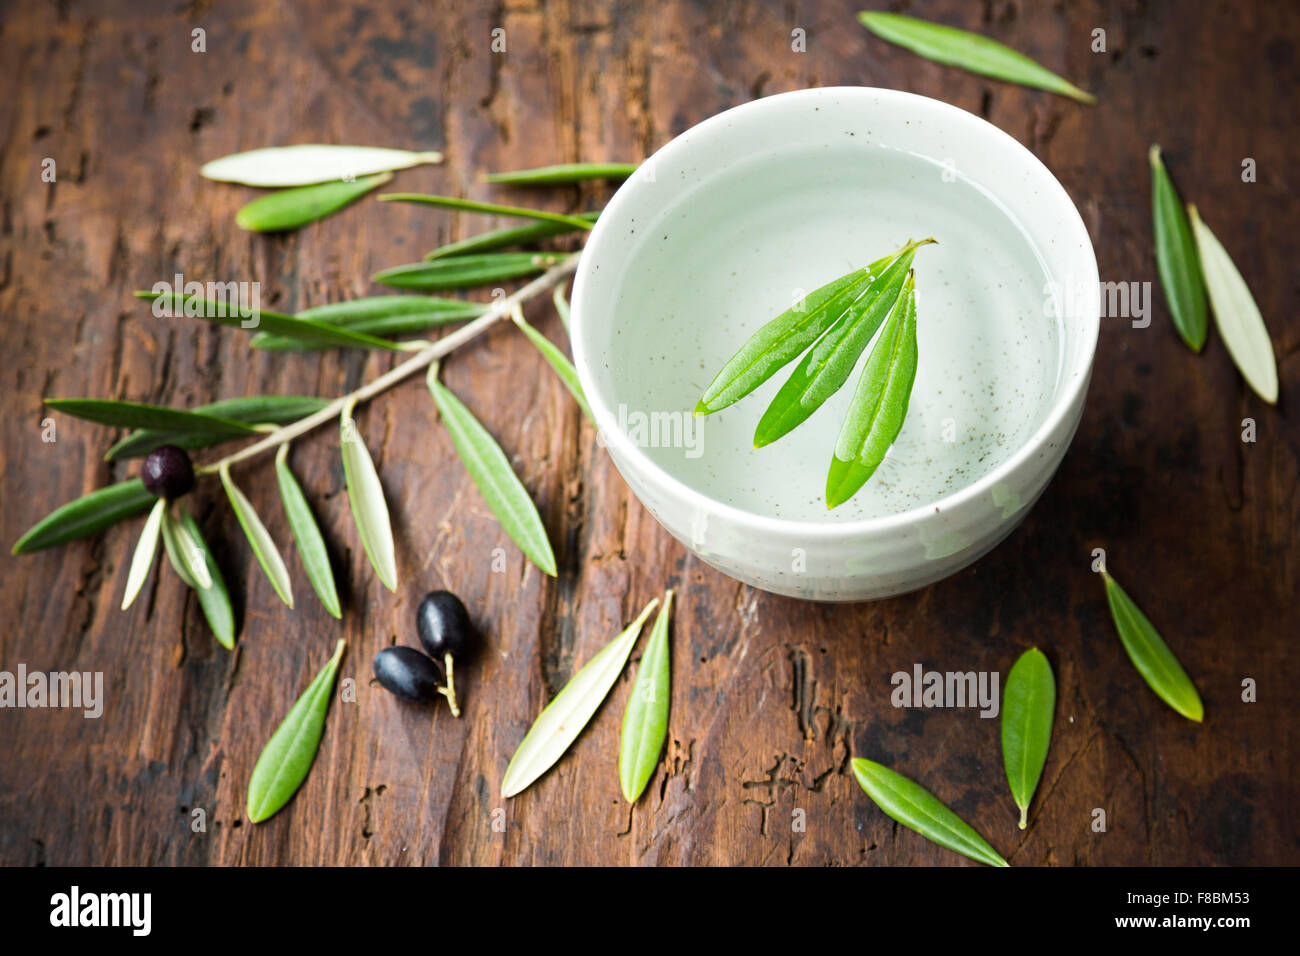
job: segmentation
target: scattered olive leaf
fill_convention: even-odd
[[[671,688],[671,668],[669,642],[669,625],[674,592],[670,589],[666,594],[641,660],[635,684],[630,694],[624,716],[620,750],[619,769],[622,792],[629,803],[635,803],[643,793],[657,766],[667,735]]]
[[[406,202],[431,205],[454,210],[476,212],[492,215],[526,218],[569,226],[573,229],[586,231],[592,229],[592,223],[581,217],[522,207],[518,207],[445,196],[410,193],[389,193],[377,198],[382,202]]]
[[[291,581],[279,550],[251,503],[231,478],[228,464],[222,464],[219,470],[220,478],[239,523],[258,561],[277,594],[290,608],[294,607]]]
[[[317,754],[332,696],[336,675],[346,644],[341,638],[333,655],[294,704],[261,753],[249,781],[247,813],[251,823],[262,822],[278,812],[295,794],[308,774]]]
[[[860,12],[857,17],[868,30],[880,37],[934,62],[961,68],[973,73],[1016,84],[1045,90],[1065,96],[1086,104],[1094,104],[1097,99],[1021,53],[982,35],[911,17],[883,12]]]
[[[639,166],[634,163],[574,163],[552,165],[530,169],[487,174],[486,181],[491,183],[524,186],[547,186],[572,184],[593,180],[620,180],[628,178]]]
[[[242,207],[236,214],[236,224],[242,229],[258,232],[279,232],[292,230],[324,218],[351,204],[369,192],[392,180],[392,173],[386,172],[351,180],[339,180],[283,189],[254,200]]]
[[[645,621],[658,603],[656,597],[645,608],[633,623],[587,662],[560,691],[534,722],[508,764],[501,786],[502,796],[508,798],[520,793],[554,765],[583,730],[607,695],[623,669]]]
[[[148,510],[158,499],[146,489],[139,477],[128,480],[93,491],[56,509],[27,531],[12,547],[12,554],[25,554],[52,547],[95,534],[119,522]]]
[[[545,573],[553,577],[557,574],[556,561],[542,520],[531,498],[511,466],[504,452],[486,429],[460,400],[438,380],[438,364],[430,365],[427,377],[428,387],[455,447],[476,486],[503,529],[530,560]]]
[[[197,591],[212,588],[213,582],[200,546],[192,537],[189,532],[172,513],[170,508],[164,508],[162,515],[161,529],[164,546],[170,562],[178,575],[186,585]]]
[[[301,144],[287,147],[267,147],[229,155],[206,163],[200,169],[200,174],[211,180],[239,183],[255,187],[274,188],[301,186],[394,171],[428,163],[441,163],[443,156],[436,151],[416,152],[406,150],[338,145]]]
[[[397,579],[395,549],[389,513],[381,482],[370,454],[356,427],[352,414],[354,403],[349,403],[343,410],[340,421],[342,457],[349,500],[356,525],[364,548],[381,582],[391,591],[396,591]]]
[[[1236,266],[1222,245],[1201,219],[1194,204],[1188,207],[1189,218],[1210,303],[1214,312],[1215,323],[1234,362],[1250,387],[1268,403],[1275,404],[1278,397],[1278,378],[1275,353],[1261,313],[1249,289]]]
[[[1198,352],[1204,347],[1207,330],[1206,301],[1199,257],[1185,208],[1162,161],[1161,148],[1154,144],[1148,151],[1152,177],[1152,200],[1155,253],[1159,276],[1176,330],[1188,347]]]
[[[1148,619],[1115,580],[1107,572],[1102,571],[1108,601],[1119,636],[1132,663],[1151,689],[1172,708],[1181,715],[1198,723],[1203,720],[1203,704],[1194,685],[1178,661]]]
[[[856,758],[852,761],[853,772],[860,786],[885,813],[899,823],[919,833],[934,842],[990,866],[1005,867],[1009,865],[979,834],[926,789],[915,782],[871,760]]]
[[[289,467],[287,460],[289,444],[280,445],[275,461],[277,481],[286,515],[307,576],[322,604],[331,615],[341,619],[341,609],[328,554],[323,537],[302,489]]]
[[[1001,738],[1005,769],[1012,796],[1020,811],[1019,828],[1026,829],[1028,810],[1043,770],[1050,745],[1056,695],[1055,683],[1051,667],[1045,655],[1036,648],[1030,648],[1020,656],[1008,674],[1003,694],[1001,729]]]

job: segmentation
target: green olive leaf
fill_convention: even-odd
[[[252,823],[262,822],[276,813],[292,798],[308,775],[318,751],[338,669],[346,644],[341,638],[333,655],[294,704],[261,752],[249,781],[247,804],[247,814]]]
[[[639,166],[634,163],[574,163],[553,165],[530,169],[487,174],[486,181],[490,183],[523,186],[547,186],[573,184],[594,180],[622,180],[631,176]]]
[[[148,576],[159,541],[161,525],[166,506],[166,500],[159,497],[150,512],[138,541],[129,569],[121,609],[126,610],[134,601],[140,592]]]
[[[258,561],[277,594],[289,607],[293,608],[292,586],[285,563],[274,541],[257,514],[251,503],[230,477],[229,464],[222,464],[219,470],[220,478],[239,523]]]
[[[910,270],[916,249],[935,240],[927,239],[919,242],[909,242],[870,283],[842,316],[836,320],[812,346],[765,411],[755,431],[754,444],[756,448],[765,446],[784,436],[807,419],[846,382],[861,355],[896,303]]]
[[[1045,90],[1065,96],[1086,104],[1095,104],[1096,98],[1022,54],[982,35],[911,17],[883,12],[860,12],[857,17],[865,27],[877,36],[935,62],[960,68],[973,73],[1016,84]]]
[[[573,229],[586,231],[592,229],[592,223],[583,218],[541,210],[482,202],[454,197],[411,193],[392,193],[378,197],[380,202],[407,202],[431,205],[455,210],[476,212],[492,215],[526,218],[568,226]]]
[[[916,304],[913,277],[909,275],[902,292],[863,369],[849,410],[841,427],[827,477],[826,496],[828,508],[833,508],[850,499],[876,471],[901,430],[907,412],[918,363]]]
[[[641,660],[636,682],[629,696],[623,722],[619,761],[620,783],[625,799],[632,804],[640,798],[656,769],[667,736],[671,689],[669,630],[673,593],[670,588],[666,594]]]
[[[350,505],[363,546],[381,582],[391,591],[396,591],[397,579],[395,548],[389,513],[381,482],[370,454],[356,427],[352,414],[354,403],[350,402],[343,410],[340,422],[342,457]]]
[[[1239,271],[1222,245],[1200,218],[1195,205],[1189,205],[1188,211],[1207,291],[1217,327],[1228,351],[1248,385],[1269,404],[1276,404],[1278,396],[1278,374],[1273,346],[1259,308]]]
[[[571,309],[565,291],[565,283],[561,282],[555,286],[552,298],[554,306],[565,328],[566,332],[570,332],[571,316]]]
[[[182,506],[178,506],[178,525],[186,531],[204,560],[211,583],[211,587],[196,590],[196,595],[205,617],[217,640],[227,649],[234,649],[236,631],[234,613],[226,583],[196,522]]]
[[[195,435],[211,441],[249,436],[257,433],[257,429],[247,424],[196,411],[188,411],[161,406],[122,401],[93,399],[45,399],[46,406],[78,418],[113,427],[154,429],[181,435]]]
[[[1160,279],[1174,324],[1183,341],[1194,351],[1199,352],[1204,345],[1207,331],[1207,317],[1204,284],[1196,245],[1184,206],[1163,163],[1159,145],[1152,145],[1148,151],[1152,177],[1152,203],[1156,261]]]
[[[425,260],[481,253],[505,248],[526,247],[544,239],[583,231],[570,223],[537,222],[522,226],[493,230],[443,245],[424,255]],[[599,215],[599,211],[575,213],[573,217],[594,224]]]
[[[1107,572],[1102,571],[1108,601],[1119,636],[1132,663],[1151,689],[1174,710],[1188,719],[1199,723],[1204,719],[1203,704],[1194,685],[1180,664],[1148,619],[1113,578]]]
[[[139,478],[133,478],[116,484],[101,488],[56,509],[27,531],[12,547],[12,554],[24,554],[59,545],[95,534],[119,522],[148,510],[158,499],[147,490]]]
[[[341,609],[328,554],[323,537],[302,489],[289,467],[287,460],[289,444],[280,445],[275,461],[277,480],[283,504],[307,577],[326,610],[333,616],[341,619]]]
[[[885,813],[899,823],[919,833],[934,842],[990,866],[1005,867],[1009,865],[977,832],[928,791],[913,781],[872,761],[855,757],[852,762],[853,772],[860,786]]]
[[[1019,828],[1026,829],[1028,810],[1043,770],[1050,745],[1056,697],[1055,683],[1051,667],[1045,655],[1036,648],[1030,648],[1020,656],[1008,674],[1003,694],[1001,729],[1001,738],[1005,769],[1012,796],[1020,811]]]
[[[437,291],[470,288],[506,281],[542,272],[562,260],[564,256],[530,252],[490,253],[477,255],[451,256],[394,267],[375,274],[372,279],[380,284],[396,288],[424,291]]]
[[[249,396],[223,400],[193,408],[192,412],[216,417],[248,425],[263,424],[278,424],[304,418],[329,404],[325,399],[303,396]],[[161,445],[175,445],[186,450],[200,449],[221,442],[224,438],[207,433],[186,433],[146,428],[134,432],[117,442],[106,454],[105,459],[111,461],[142,457]]]
[[[132,294],[138,298],[153,302],[155,311],[159,314],[197,318],[234,328],[288,337],[323,346],[400,350],[400,345],[331,323],[304,319],[260,308],[255,309],[238,303],[203,298],[182,293],[137,290]]]
[[[426,163],[439,164],[444,157],[437,151],[417,152],[395,149],[338,145],[300,144],[291,146],[261,148],[230,155],[209,162],[200,167],[200,175],[211,180],[239,183],[255,187],[274,188],[301,186],[359,177],[403,169]]]
[[[520,307],[517,303],[511,312],[512,320],[548,362],[577,402],[584,415],[594,423],[594,417],[588,404],[575,368],[561,350],[525,320]]]
[[[236,224],[242,229],[258,232],[280,232],[292,230],[327,217],[359,199],[367,193],[392,180],[392,173],[387,172],[351,180],[340,180],[283,189],[252,201],[241,208],[236,215]]]
[[[460,400],[437,379],[438,367],[436,363],[430,367],[427,379],[428,387],[455,447],[472,479],[501,526],[526,556],[546,574],[554,577],[557,573],[556,561],[542,520],[531,498],[512,468],[504,452],[486,429]]]
[[[567,683],[534,722],[508,764],[501,786],[502,797],[508,798],[518,794],[534,782],[560,759],[594,715],[621,673],[645,621],[658,603],[657,597],[651,601],[631,625],[589,660]]]

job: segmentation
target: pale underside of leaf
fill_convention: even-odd
[[[310,144],[301,144],[287,147],[267,147],[229,155],[206,163],[200,169],[200,174],[211,180],[240,183],[251,186],[271,188],[307,185],[404,169],[421,164],[442,162],[442,155],[436,151],[420,152],[384,148]]]
[[[187,585],[196,590],[205,590],[212,587],[213,583],[203,549],[181,522],[173,516],[169,509],[164,509],[161,531],[166,551],[177,573]]]
[[[327,549],[321,532],[304,494],[287,462],[289,444],[283,444],[277,453],[275,464],[278,483],[284,508],[300,557],[309,580],[326,610],[336,618],[341,618],[341,609]]]
[[[295,703],[263,749],[250,778],[246,808],[249,819],[255,823],[268,819],[289,801],[304,781],[316,757],[330,703],[337,670],[345,648],[345,641],[339,640],[334,654]]]
[[[370,454],[355,425],[349,405],[341,415],[341,434],[342,456],[349,499],[355,522],[364,548],[381,582],[391,591],[396,591],[397,579],[395,548],[389,512],[381,482]]]
[[[1194,684],[1147,617],[1108,573],[1103,572],[1108,601],[1117,630],[1130,660],[1151,689],[1174,710],[1188,719],[1200,723],[1203,719],[1203,705]]]
[[[128,573],[125,591],[121,609],[126,610],[135,601],[147,578],[158,546],[164,512],[166,507],[166,499],[159,498],[149,513],[137,544]]]
[[[625,799],[634,804],[644,791],[655,771],[667,736],[671,688],[671,661],[668,635],[674,591],[668,589],[642,657],[635,685],[630,693],[624,717],[619,761],[620,783]]]
[[[510,761],[502,781],[502,796],[508,798],[520,793],[558,761],[591,719],[622,671],[645,621],[659,602],[656,597],[645,608],[633,623],[617,637],[612,640],[576,673],[532,725]]]
[[[923,787],[902,775],[871,761],[856,757],[852,762],[853,771],[860,786],[885,813],[897,822],[946,847],[988,865],[1004,867],[1009,865],[978,833]]]
[[[936,62],[961,68],[977,74],[1057,93],[1087,104],[1096,103],[1095,97],[1042,66],[1027,56],[983,35],[912,17],[882,12],[863,12],[858,15],[861,23],[872,32],[886,40]]]
[[[233,649],[235,641],[235,618],[226,583],[196,522],[183,506],[178,506],[178,525],[183,528],[201,551],[211,582],[211,588],[195,590],[201,608],[217,640],[228,649]]]
[[[902,292],[863,369],[847,415],[842,424],[828,473],[826,489],[827,506],[831,509],[848,500],[872,477],[901,431],[907,412],[918,363],[916,302],[913,278],[909,275]]]
[[[439,382],[436,363],[428,374],[428,386],[454,445],[472,479],[501,526],[526,556],[546,574],[556,576],[556,561],[543,522],[531,498],[512,468],[504,452],[487,430],[452,392]]]
[[[227,465],[222,465],[219,474],[238,521],[259,563],[277,594],[289,607],[293,608],[292,585],[285,563],[273,539],[248,499],[233,481]]]
[[[1278,397],[1278,376],[1274,349],[1261,313],[1244,279],[1224,247],[1199,216],[1194,204],[1188,210],[1206,286],[1217,327],[1234,362],[1250,387],[1268,403],[1275,404]]]

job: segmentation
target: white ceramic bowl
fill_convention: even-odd
[[[881,88],[823,88],[778,95],[731,109],[694,127],[659,150],[618,191],[592,231],[574,283],[571,332],[576,366],[604,444],[635,494],[667,529],[702,559],[732,577],[772,592],[828,602],[873,599],[921,587],[967,566],[1007,536],[1044,489],[1066,451],[1082,412],[1099,326],[1098,273],[1089,236],[1070,198],[1048,170],[1014,139],[978,117],[939,101]],[[907,419],[883,466],[854,499],[828,513],[822,496],[827,465],[857,374],[800,428],[762,450],[749,445],[754,425],[793,364],[744,400],[719,413],[695,420],[690,412],[715,373],[753,331],[812,289],[926,235],[939,240],[915,256],[920,362]]]

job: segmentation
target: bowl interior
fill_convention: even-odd
[[[695,127],[657,153],[617,194],[589,240],[574,296],[574,354],[602,430],[641,466],[661,472],[715,502],[763,517],[821,523],[872,519],[930,505],[989,476],[1030,444],[1086,376],[1096,338],[1096,265],[1086,232],[1065,192],[1033,156],[1004,134],[970,114],[922,97],[870,89],[825,89],[778,96],[729,111]],[[858,374],[802,426],[768,448],[752,449],[753,428],[794,364],[745,399],[719,413],[696,419],[690,413],[712,377],[757,328],[816,287],[895,250],[907,240],[931,236],[940,244],[920,248],[915,259],[920,362],[903,432],[874,478],[848,503],[828,513],[823,494],[827,466]]]

